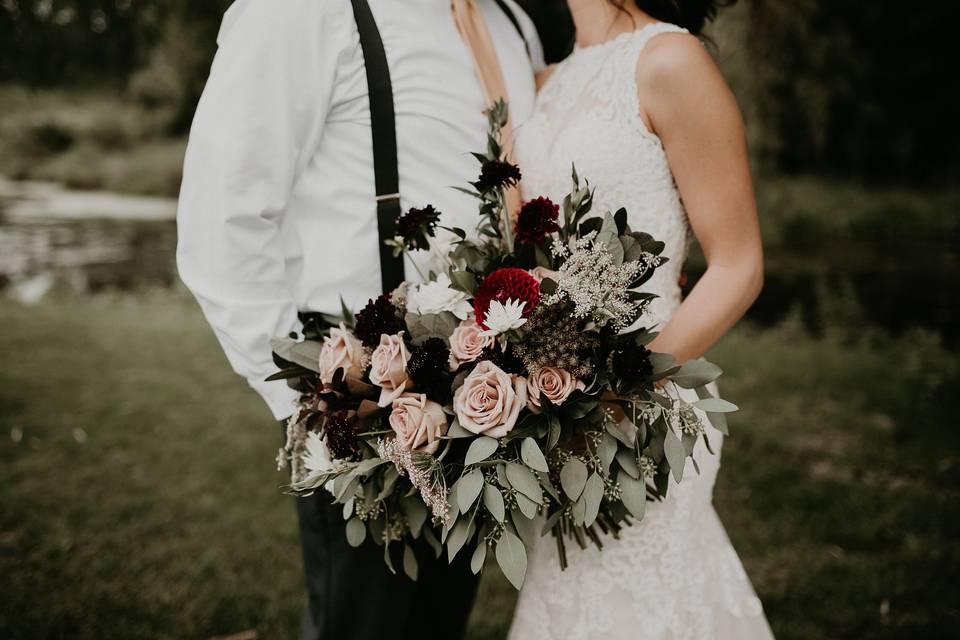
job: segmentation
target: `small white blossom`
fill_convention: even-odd
[[[408,290],[406,304],[408,311],[421,315],[430,314],[436,314],[448,311],[452,313],[459,319],[466,319],[472,310],[468,294],[452,288],[449,276],[445,273],[441,273],[435,281],[412,286]]]
[[[492,337],[523,326],[528,320],[522,316],[526,301],[508,299],[505,304],[496,300],[492,300],[484,318],[484,323],[488,329],[480,333],[481,336]]]
[[[629,325],[643,310],[644,304],[631,301],[628,293],[630,285],[640,273],[659,264],[659,258],[650,254],[644,254],[639,260],[616,264],[611,253],[601,244],[593,242],[595,234],[591,233],[576,241],[573,252],[560,268],[557,292],[545,300],[545,304],[553,304],[567,297],[574,305],[574,316],[578,318],[588,318],[601,327],[610,325],[619,330]]]
[[[333,459],[326,444],[320,435],[315,432],[309,432],[305,441],[305,452],[302,459],[304,468],[310,476],[318,475],[332,471],[335,467]]]

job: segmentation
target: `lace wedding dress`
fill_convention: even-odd
[[[510,634],[512,640],[642,639],[647,640],[762,640],[773,638],[760,603],[712,505],[712,492],[720,461],[723,434],[709,426],[707,435],[717,456],[701,448],[694,452],[700,469],[699,475],[688,460],[682,483],[672,484],[665,502],[649,504],[644,521],[623,531],[619,540],[607,537],[602,552],[592,547],[582,551],[574,544],[568,544],[569,567],[561,572],[553,538],[542,537],[532,553]],[[516,157],[523,170],[523,186],[526,197],[545,196],[559,202],[570,187],[571,164],[596,187],[595,212],[627,207],[631,228],[648,232],[665,243],[668,262],[643,288],[659,295],[651,310],[657,322],[664,323],[680,303],[679,277],[690,239],[689,226],[662,145],[639,116],[635,70],[640,51],[655,35],[683,30],[660,22],[592,47],[578,48],[554,70],[539,93],[536,114],[517,130]]]

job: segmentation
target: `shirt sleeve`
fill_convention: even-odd
[[[265,399],[276,419],[292,414],[297,394],[282,381],[264,382],[275,371],[270,346],[271,338],[299,328],[291,284],[287,279],[281,229],[293,187],[319,142],[334,86],[340,49],[348,43],[350,24],[330,3],[313,0],[238,0],[225,16],[218,41],[219,47],[191,129],[178,208],[178,238],[177,263],[181,278],[197,299],[233,368]]]

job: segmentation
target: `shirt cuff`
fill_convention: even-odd
[[[300,394],[289,386],[285,380],[270,381],[256,380],[250,379],[247,383],[264,399],[273,415],[278,420],[286,419],[295,412]]]

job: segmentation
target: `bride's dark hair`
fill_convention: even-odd
[[[607,0],[621,10],[627,2],[633,2],[637,7],[657,20],[671,23],[684,28],[695,35],[700,35],[707,23],[715,17],[719,8],[735,4],[736,0]]]

